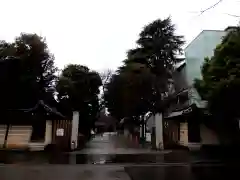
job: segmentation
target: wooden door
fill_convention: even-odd
[[[71,139],[72,121],[70,120],[55,120],[57,121],[53,121],[53,129],[52,140],[53,144],[56,144],[60,149],[65,150],[69,150],[71,146]]]

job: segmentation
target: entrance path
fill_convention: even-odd
[[[11,163],[12,164],[0,164],[0,179],[4,180],[73,180],[144,180],[148,179],[155,180],[184,179],[188,180],[227,179],[230,173],[233,176],[239,177],[239,166],[232,167],[219,164],[206,163],[202,164],[192,164],[187,157],[183,156],[188,155],[182,152],[178,153],[167,151],[155,151],[148,149],[140,148],[137,143],[129,140],[123,136],[111,135],[105,134],[102,136],[97,136],[88,143],[86,148],[80,151],[62,154],[51,159],[40,157],[31,160],[31,157],[25,157],[25,155],[17,154]]]
[[[130,180],[129,175],[125,171],[123,166],[95,165],[36,165],[32,166],[20,165],[22,166],[16,165],[5,165],[0,167],[0,174],[1,180]]]
[[[137,141],[131,140],[122,135],[111,135],[106,133],[102,135],[104,136],[99,135],[95,136],[87,145],[85,149],[78,151],[72,152],[72,154],[150,154],[154,153],[161,154],[170,152],[172,151],[156,151],[149,149],[145,148],[141,148]]]

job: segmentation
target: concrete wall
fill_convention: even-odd
[[[0,148],[3,146],[5,138],[6,130],[7,126],[5,125],[0,125]]]
[[[10,127],[7,140],[7,147],[10,148],[21,148],[28,147],[29,142],[31,137],[32,131],[32,126],[10,126]]]
[[[201,140],[201,144],[204,145],[215,145],[219,144],[219,140],[215,132],[208,128],[204,125],[202,125],[200,126]]]

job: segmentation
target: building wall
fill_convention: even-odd
[[[186,69],[187,81],[189,85],[192,85],[194,79],[197,78],[201,78],[201,67],[204,61],[205,56],[206,57],[212,57],[214,53],[214,50],[218,44],[220,44],[222,39],[226,33],[225,31],[209,30],[203,30],[185,49],[185,55],[187,67]]]
[[[188,84],[186,80],[186,65],[183,65],[180,69],[176,70],[173,74],[174,86],[176,92],[178,92],[188,87]]]
[[[28,147],[29,142],[31,137],[32,131],[32,126],[10,126],[7,141],[7,147],[10,148],[23,148]]]
[[[39,150],[43,150],[46,145],[52,143],[52,138],[54,134],[52,133],[56,133],[56,128],[54,132],[52,130],[52,122],[51,120],[47,120],[46,123],[45,140],[41,142],[31,142],[30,137],[31,139],[32,131],[32,126],[18,126],[16,125],[10,126],[7,141],[7,147],[10,148],[25,148],[29,147],[31,151],[32,150],[35,151]],[[7,127],[6,125],[1,125],[0,128],[0,146],[1,148],[4,143],[5,135]],[[64,127],[68,125],[69,124],[67,124],[63,122]],[[68,134],[70,133],[66,131],[65,133],[69,133]]]
[[[186,65],[186,78],[185,78],[189,87],[189,99],[191,104],[196,104],[198,108],[199,107],[205,107],[206,103],[206,102],[202,100],[198,93],[192,85],[193,85],[194,81],[194,79],[201,79],[202,77],[201,72],[201,68],[203,64],[205,57],[212,57],[214,53],[214,49],[215,49],[217,45],[221,43],[222,39],[226,34],[226,31],[212,30],[204,30],[185,48],[184,53],[185,51]]]
[[[200,128],[201,140],[201,144],[204,145],[215,145],[219,144],[219,140],[215,132],[208,128],[204,125],[201,125]]]
[[[200,127],[201,145],[215,145],[219,144],[219,140],[215,132],[205,126],[206,125],[201,124]],[[183,145],[184,146],[194,146],[196,143],[189,142],[188,137],[188,123],[180,123],[180,139],[179,144]]]
[[[7,126],[5,125],[0,125],[0,148],[3,146],[5,138],[6,130]]]

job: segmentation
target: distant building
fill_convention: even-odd
[[[5,120],[1,122],[0,127],[0,148],[19,149],[23,149],[27,148],[33,151],[38,151],[42,150],[49,144],[56,144],[58,148],[66,149],[70,149],[71,143],[73,140],[77,141],[78,132],[74,129],[78,129],[78,124],[74,126],[75,118],[78,123],[79,119],[78,112],[73,112],[73,119],[63,116],[55,107],[51,107],[43,101],[41,99],[34,107],[27,109],[13,109],[5,112],[1,112]],[[75,143],[77,147],[77,142],[75,142]]]
[[[195,79],[201,79],[202,77],[201,72],[201,68],[206,57],[212,57],[214,53],[214,50],[218,44],[220,44],[224,36],[226,35],[227,31],[231,30],[234,27],[229,27],[225,29],[227,30],[204,30],[188,44],[186,48],[184,49],[187,67],[186,65],[186,78],[189,88],[189,97],[192,104],[196,104],[198,108],[199,107],[203,107],[206,106],[206,102],[201,100],[201,98],[197,92],[193,85]]]
[[[106,114],[105,109],[102,109],[100,112],[98,120],[95,122],[95,126],[97,133],[108,132],[114,132],[116,129],[117,120],[111,116]]]
[[[205,57],[212,57],[214,53],[214,50],[217,45],[221,43],[222,38],[226,35],[226,31],[222,30],[204,30],[188,44],[184,50],[185,54],[186,63],[187,63],[186,73],[187,81],[189,85],[193,85],[192,84],[195,78],[201,78],[201,67],[204,61]]]
[[[229,27],[224,30],[204,30],[195,38],[190,42],[184,50],[185,54],[184,65],[176,71],[174,72],[173,79],[176,97],[175,98],[166,109],[164,117],[164,139],[165,147],[167,143],[178,143],[184,146],[187,146],[191,148],[198,147],[201,145],[214,144],[218,144],[219,142],[218,138],[215,133],[203,124],[197,122],[201,122],[201,118],[208,118],[201,112],[206,108],[207,102],[202,100],[195,88],[193,87],[194,79],[202,79],[201,71],[201,67],[203,64],[205,57],[211,58],[214,54],[214,50],[218,44],[220,44],[223,38],[228,32],[232,30],[237,27]]]

